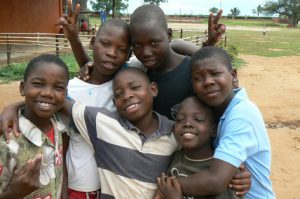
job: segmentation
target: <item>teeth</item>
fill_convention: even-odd
[[[133,104],[129,106],[125,109],[128,110],[129,110],[136,107],[137,105],[138,104]]]
[[[183,137],[188,138],[192,138],[196,135],[195,134],[191,133],[185,133],[184,132]]]
[[[39,105],[45,107],[51,107],[52,105],[52,104],[44,102],[38,102]]]

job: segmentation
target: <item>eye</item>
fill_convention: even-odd
[[[142,86],[138,85],[134,85],[130,88],[133,90],[137,90]]]
[[[65,86],[55,86],[55,89],[59,91],[65,91],[66,90]]]
[[[203,80],[203,78],[201,76],[197,75],[192,77],[192,81],[197,82],[199,82]]]
[[[198,122],[204,122],[205,120],[205,118],[204,117],[199,115],[200,116],[195,116],[194,120]]]
[[[153,41],[152,40],[151,45],[155,47],[159,45],[159,41]]]
[[[175,120],[176,122],[180,122],[184,120],[184,117],[181,115],[177,113],[176,119]]]
[[[40,87],[44,85],[43,84],[42,82],[32,82],[32,85],[36,87]]]

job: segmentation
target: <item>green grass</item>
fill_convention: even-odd
[[[1,67],[0,68],[0,81],[1,83],[5,83],[13,81],[18,81],[22,79],[23,79],[24,72],[26,67],[28,63],[19,63],[17,64],[13,64],[9,66]],[[79,69],[78,65],[73,55],[73,54],[69,55],[65,55],[60,58],[69,66],[70,78],[75,77]]]
[[[289,56],[296,55],[300,56],[300,42],[299,38],[300,34],[300,29],[289,29],[285,28],[279,31],[267,31],[264,37],[261,31],[251,31],[229,30],[227,33],[227,45],[233,45],[237,48],[239,53],[242,54],[256,55],[270,57]]]
[[[282,24],[274,22],[271,20],[259,19],[261,20],[254,20],[230,19],[223,19],[225,18],[221,19],[220,23],[226,24],[228,26],[236,26],[253,27],[262,27],[266,25],[268,26],[266,27],[285,27],[288,25],[286,24]],[[203,19],[205,20],[201,21],[202,24],[206,24],[208,23],[208,19]]]

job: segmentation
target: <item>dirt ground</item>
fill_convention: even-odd
[[[246,55],[239,56],[246,61],[248,64],[238,71],[238,77],[240,82],[240,86],[246,88],[249,96],[260,108],[263,114],[268,127],[268,132],[270,137],[272,149],[272,171],[271,178],[273,182],[273,187],[278,199],[300,199],[300,168],[298,164],[300,161],[300,88],[300,57],[290,57],[270,58]],[[8,84],[0,84],[0,110],[7,104],[20,100],[18,89],[19,82]]]

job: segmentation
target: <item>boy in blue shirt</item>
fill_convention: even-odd
[[[193,88],[198,97],[207,105],[213,109],[218,120],[217,136],[214,141],[215,152],[214,153],[214,158],[209,169],[186,178],[178,178],[179,182],[184,194],[195,195],[204,195],[218,193],[224,190],[239,166],[244,163],[246,167],[252,174],[252,184],[249,191],[245,196],[246,199],[254,199],[258,198],[271,199],[275,198],[272,188],[272,184],[270,178],[271,156],[270,142],[268,136],[261,113],[255,104],[248,99],[245,89],[233,89],[233,83],[237,78],[236,70],[232,68],[230,56],[223,49],[215,47],[206,47],[196,52],[191,59],[191,68]]]

